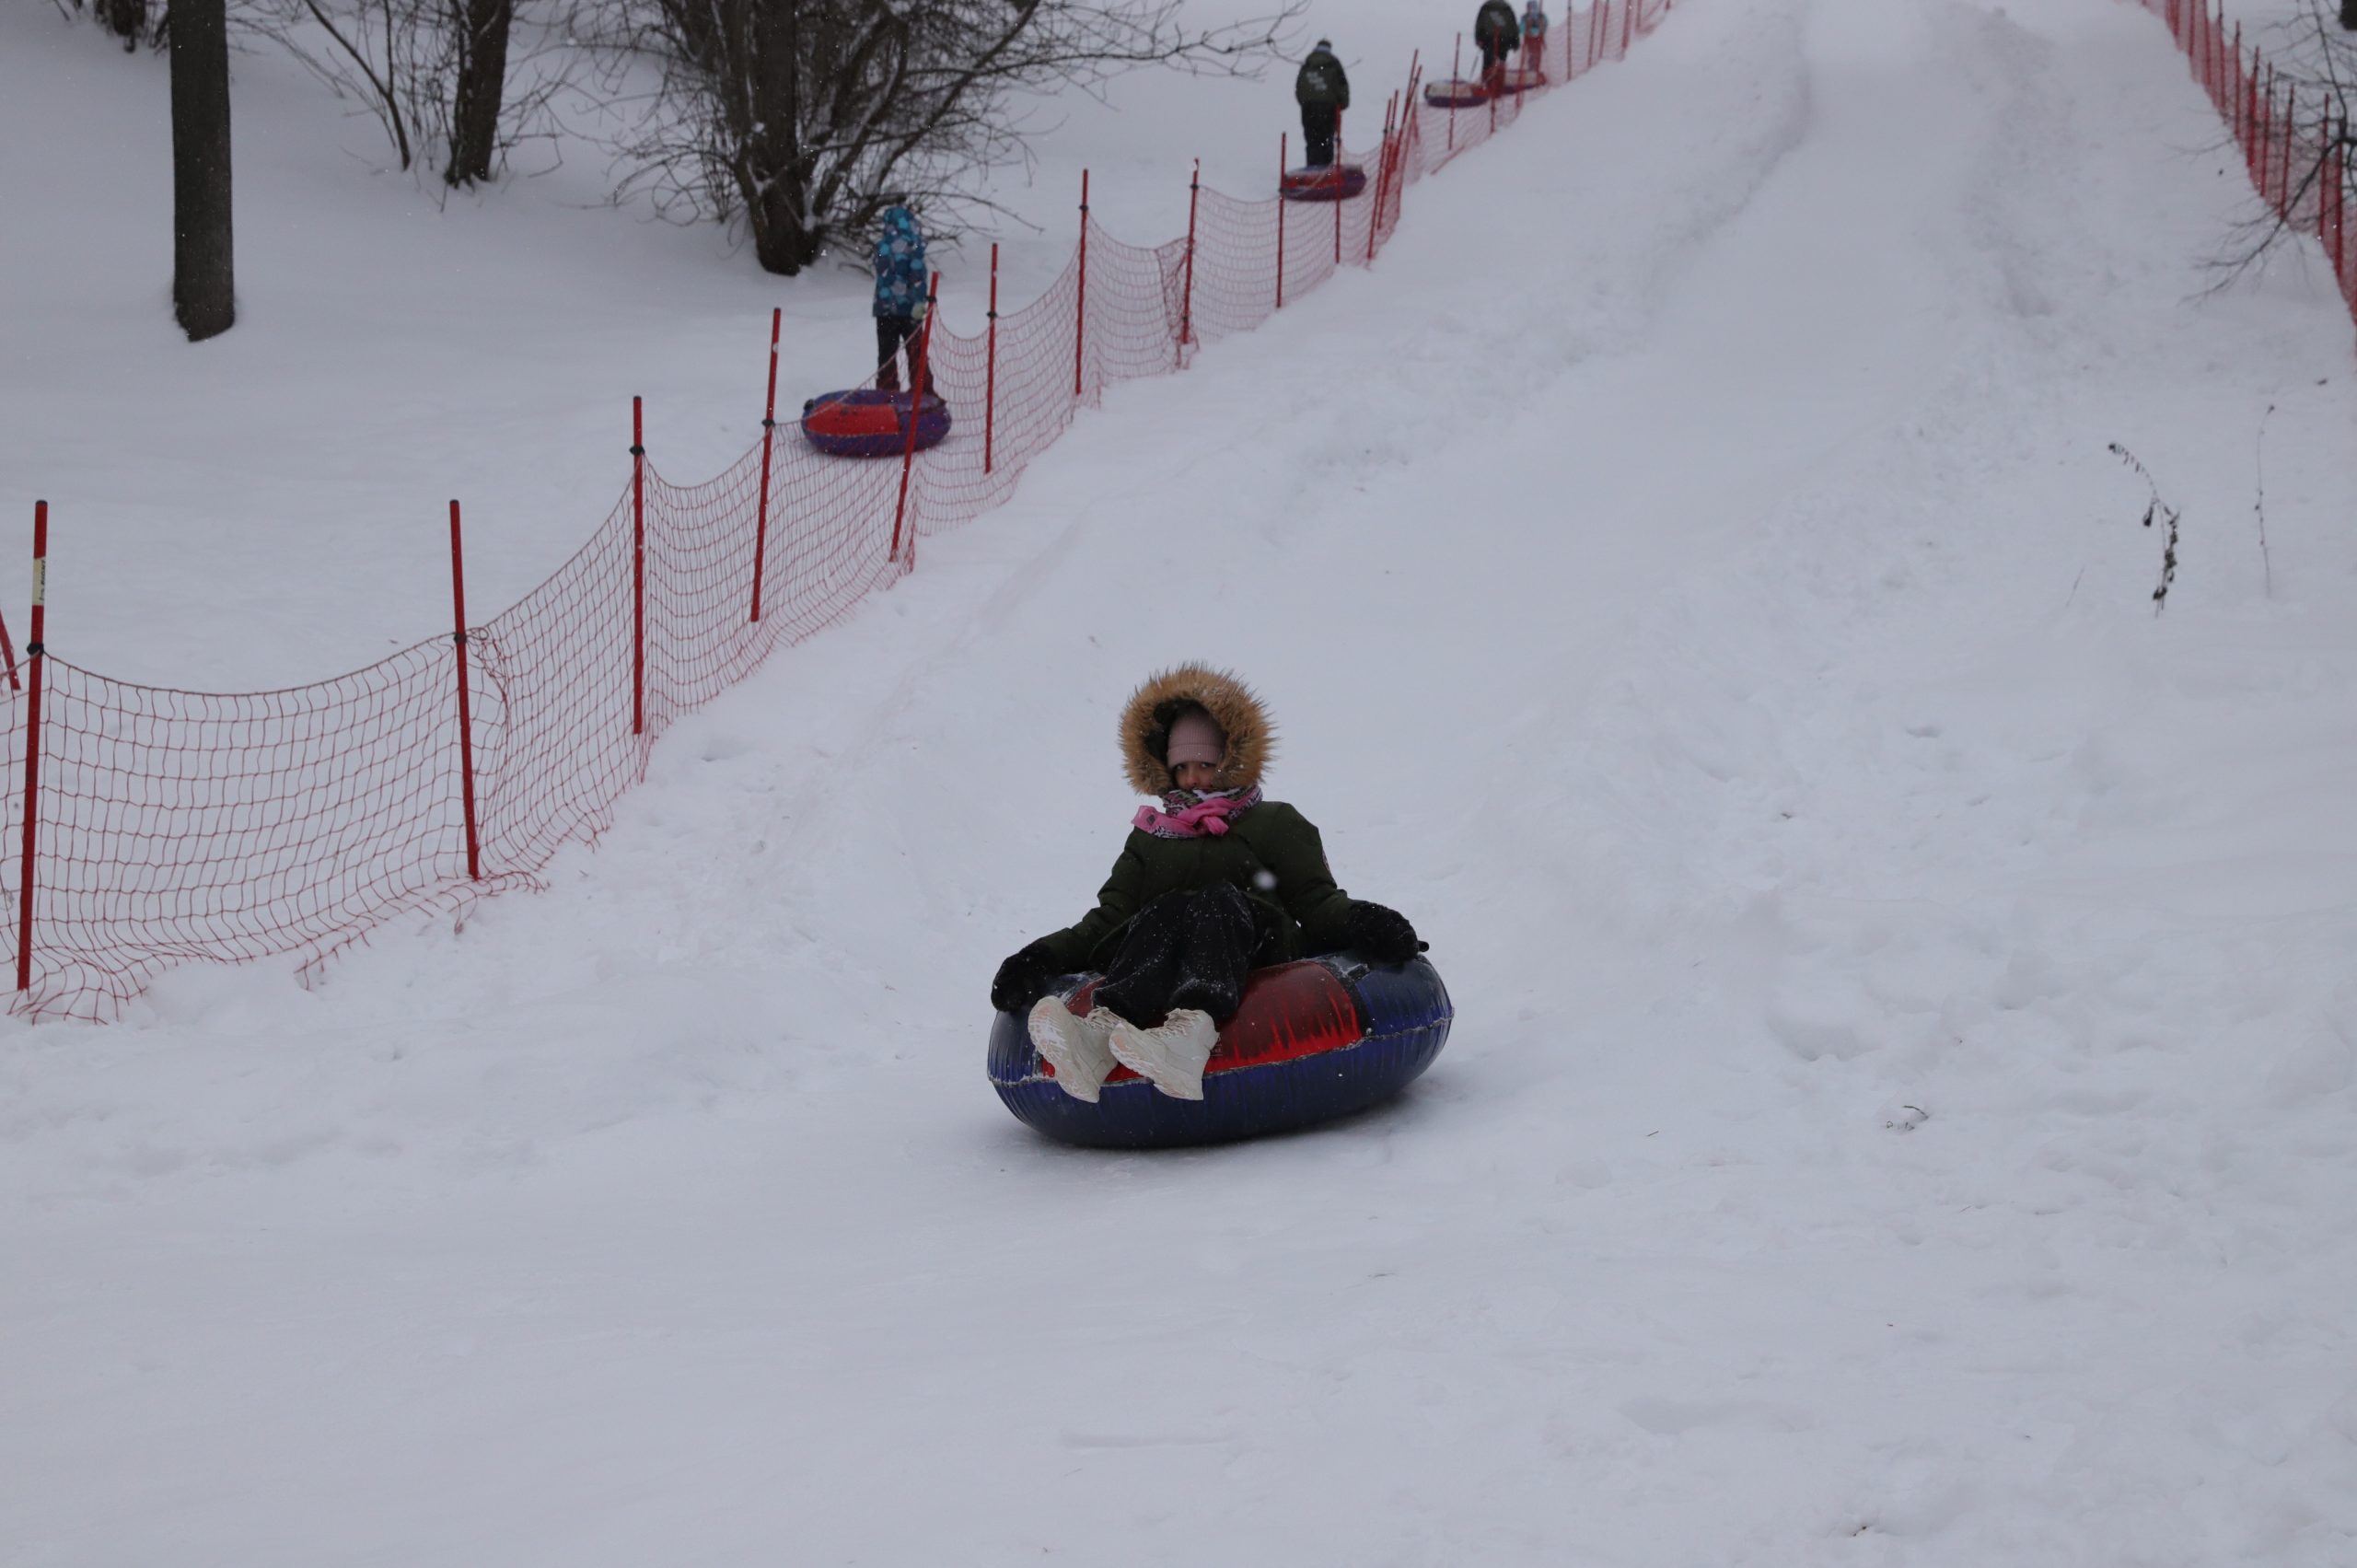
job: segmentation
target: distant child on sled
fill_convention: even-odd
[[[1129,781],[1160,804],[1142,807],[1093,910],[1072,926],[1030,943],[999,966],[991,998],[1002,1011],[1028,1011],[1029,1038],[1066,1094],[1092,1103],[1118,1063],[1175,1098],[1202,1099],[1203,1069],[1254,969],[1347,948],[1383,965],[1405,963],[1424,948],[1407,918],[1383,905],[1351,899],[1335,885],[1318,830],[1295,807],[1264,799],[1260,783],[1273,742],[1271,724],[1258,698],[1233,676],[1190,664],[1150,679],[1131,696],[1120,719],[1120,739]],[[1092,1011],[1077,1017],[1049,987],[1059,976],[1088,970],[1102,971]]]

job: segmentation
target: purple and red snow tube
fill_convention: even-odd
[[[1219,1143],[1313,1125],[1365,1109],[1396,1094],[1424,1071],[1445,1045],[1454,1016],[1449,994],[1434,967],[1421,957],[1402,965],[1383,966],[1346,952],[1260,970],[1249,976],[1237,1013],[1225,1024],[1203,1075],[1204,1099],[1188,1102],[1165,1096],[1124,1066],[1109,1075],[1093,1105],[1064,1094],[1032,1046],[1022,1013],[999,1012],[990,1040],[987,1072],[998,1095],[1017,1118],[1051,1138],[1082,1146],[1138,1149]],[[1098,977],[1068,976],[1056,989],[1076,1014],[1086,1012]]]
[[[833,455],[857,457],[899,457],[910,449],[908,424],[913,401],[910,393],[858,389],[828,392],[806,401],[800,424],[806,439],[817,449]],[[939,444],[949,434],[950,412],[943,399],[929,393],[916,404],[915,450],[923,450]]]
[[[1339,163],[1321,167],[1301,167],[1286,170],[1282,177],[1280,195],[1284,199],[1294,201],[1323,202],[1346,200],[1363,193],[1367,182],[1366,171],[1362,165]]]

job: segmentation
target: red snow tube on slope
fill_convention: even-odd
[[[1359,195],[1368,182],[1364,168],[1354,164],[1337,164],[1319,168],[1305,167],[1289,169],[1282,176],[1280,194],[1286,200],[1318,202],[1344,200]]]
[[[909,448],[910,394],[868,389],[830,391],[805,402],[801,428],[809,444],[824,453],[853,457],[899,457]],[[915,449],[922,450],[938,445],[949,432],[951,418],[946,402],[936,395],[927,394],[916,412]]]

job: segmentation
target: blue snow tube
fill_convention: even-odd
[[[1256,970],[1249,978],[1238,1010],[1224,1028],[1203,1076],[1204,1100],[1184,1101],[1164,1095],[1125,1067],[1114,1071],[1093,1105],[1064,1094],[1030,1042],[1025,1015],[1001,1011],[992,1031],[986,1067],[994,1088],[1013,1114],[1040,1132],[1067,1144],[1101,1148],[1143,1149],[1220,1143],[1307,1126],[1360,1111],[1395,1095],[1428,1067],[1446,1043],[1453,1017],[1452,1002],[1434,968],[1422,956],[1399,967],[1376,965],[1354,954],[1341,953]],[[1098,976],[1067,976],[1055,990],[1077,1014],[1087,1011]]]
[[[869,389],[830,391],[805,402],[801,426],[805,437],[815,448],[831,455],[860,457],[899,457],[908,450],[911,395]],[[927,394],[917,407],[914,449],[923,450],[939,444],[947,436],[951,422],[948,407],[940,397]]]

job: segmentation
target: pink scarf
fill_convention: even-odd
[[[1225,835],[1229,830],[1229,819],[1248,810],[1261,802],[1261,791],[1256,786],[1242,792],[1225,792],[1200,796],[1176,789],[1163,796],[1164,809],[1142,806],[1132,821],[1133,828],[1160,838],[1176,839]]]

